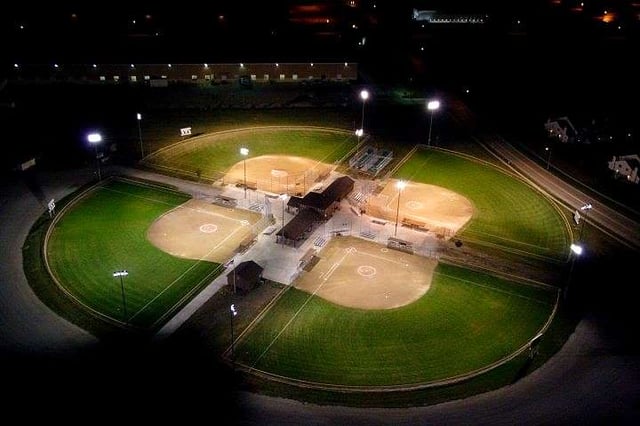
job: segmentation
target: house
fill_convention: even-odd
[[[609,169],[614,171],[616,179],[621,176],[626,178],[627,181],[633,183],[638,184],[640,180],[638,173],[640,166],[640,156],[633,154],[634,155],[614,156],[608,163]]]
[[[576,142],[578,137],[578,131],[568,117],[564,116],[556,119],[548,119],[544,125],[549,137],[564,143]]]
[[[263,269],[260,265],[253,261],[246,261],[238,264],[227,276],[227,282],[233,291],[246,293],[258,286],[262,280],[262,275]]]

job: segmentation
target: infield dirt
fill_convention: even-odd
[[[407,305],[425,295],[430,288],[433,272],[437,264],[436,260],[391,249],[379,244],[353,237],[338,236],[331,239],[317,255],[319,259],[316,265],[310,271],[302,273],[293,284],[297,288],[316,295],[334,303],[352,308],[369,309],[391,309]]]

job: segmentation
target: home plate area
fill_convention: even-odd
[[[379,244],[350,236],[336,236],[329,240],[317,255],[320,261],[310,270],[305,270],[293,283],[294,287],[316,295],[334,303],[349,307],[364,309],[391,309],[409,304],[421,297],[428,291],[437,260],[389,249]]]
[[[162,250],[172,255],[185,258],[207,260],[222,263],[235,254],[241,245],[257,231],[254,227],[262,218],[261,214],[253,211],[229,208],[199,200],[191,200],[158,218],[150,227],[147,236],[150,242]]]

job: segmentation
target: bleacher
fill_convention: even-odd
[[[393,160],[393,151],[385,149],[378,149],[371,146],[366,146],[354,155],[349,161],[350,168],[354,169],[367,174],[376,175]]]

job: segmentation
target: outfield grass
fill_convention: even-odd
[[[207,177],[217,177],[225,173],[233,165],[245,159],[239,152],[240,147],[248,147],[251,157],[274,154],[304,157],[331,164],[345,156],[357,143],[357,138],[352,132],[295,127],[293,128],[261,127],[206,135],[179,143],[146,159],[148,165],[155,164]]]
[[[171,191],[116,180],[108,183],[91,193],[65,212],[53,229],[47,247],[47,257],[52,272],[64,289],[82,304],[103,316],[141,328],[152,328],[162,321],[165,315],[191,295],[203,279],[212,275],[220,265],[211,262],[180,259],[163,252],[148,242],[146,232],[151,223],[164,213],[188,200],[190,196]],[[113,277],[113,271],[127,270],[129,275],[123,278],[125,299],[123,304],[120,278]],[[127,318],[123,315],[126,304]]]
[[[465,196],[473,203],[475,210],[474,216],[466,228],[458,234],[463,238],[537,255],[558,259],[566,259],[571,238],[566,221],[551,201],[536,190],[519,180],[483,163],[475,162],[466,158],[437,150],[419,150],[395,173],[397,178],[437,185],[452,190]]]
[[[450,265],[439,264],[429,293],[416,302],[404,307],[391,310],[361,310],[342,307],[295,289],[289,290],[266,315],[235,347],[236,361],[242,364],[277,375],[304,381],[347,386],[387,386],[425,383],[467,373],[491,364],[512,353],[525,344],[541,329],[553,310],[556,293],[544,289],[525,286]]]

